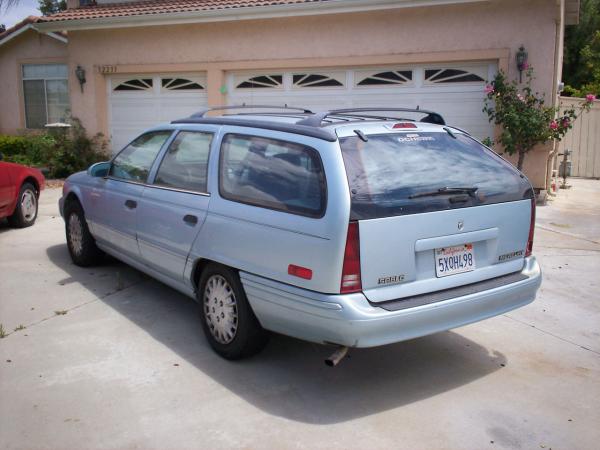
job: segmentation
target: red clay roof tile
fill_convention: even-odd
[[[48,22],[118,17],[190,12],[203,11],[210,11],[230,9],[284,5],[307,3],[318,3],[330,0],[147,0],[122,3],[100,4],[69,9],[51,16],[41,17],[39,22]]]

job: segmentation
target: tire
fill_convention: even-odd
[[[237,272],[227,267],[217,264],[209,264],[203,271],[198,285],[197,298],[200,305],[202,327],[209,343],[215,352],[226,359],[235,360],[251,356],[261,351],[268,342],[268,333],[261,327],[248,302]],[[230,300],[230,304],[225,303],[225,300]]]
[[[79,202],[71,201],[65,209],[65,230],[68,250],[72,260],[77,266],[86,267],[97,264],[102,260],[104,253],[97,247],[94,239],[89,231],[83,210]]]
[[[9,224],[13,227],[18,228],[23,228],[31,226],[35,223],[38,213],[38,198],[37,191],[34,185],[28,182],[26,182],[21,186],[18,197],[14,213],[8,217]]]

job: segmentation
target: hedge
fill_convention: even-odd
[[[64,178],[77,171],[84,170],[95,162],[108,159],[106,152],[106,143],[100,133],[90,139],[77,119],[72,119],[71,129],[50,131],[43,134],[18,136],[6,135],[0,135],[0,152],[3,156],[3,160],[43,169],[48,178]]]

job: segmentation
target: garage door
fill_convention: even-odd
[[[108,84],[109,108],[109,125],[111,137],[111,147],[113,152],[118,151],[139,134],[146,129],[161,123],[188,116],[206,106],[207,102],[206,88],[206,77],[202,74],[149,74],[135,76],[112,76]]]
[[[465,129],[481,139],[492,135],[492,128],[482,110],[486,80],[492,79],[497,70],[497,64],[489,62],[474,64],[434,64],[418,66],[405,66],[320,70],[312,69],[303,69],[292,71],[237,72],[227,74],[228,104],[264,104],[300,106],[315,110],[324,110],[336,108],[378,106],[430,109],[441,113],[449,124]]]

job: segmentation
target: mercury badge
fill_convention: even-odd
[[[462,220],[458,222],[458,230],[461,231],[462,231],[464,227],[464,223]]]

